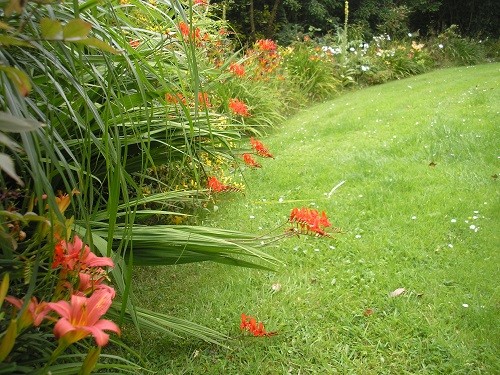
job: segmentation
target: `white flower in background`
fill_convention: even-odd
[[[412,37],[412,33],[408,33],[408,37]]]
[[[354,53],[355,49],[354,47],[350,47],[349,49],[352,53],[353,51]]]
[[[363,65],[360,67],[363,72],[367,72],[366,71],[370,70],[370,67],[368,66]]]
[[[368,49],[369,48],[369,44],[368,43],[364,43],[363,46],[364,49]]]
[[[442,48],[443,50],[444,46],[443,44],[439,44],[438,46],[441,50]]]

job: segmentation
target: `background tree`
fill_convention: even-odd
[[[454,0],[350,0],[349,4],[350,14],[350,22],[359,24],[367,38],[380,33],[387,33],[395,37],[407,35],[406,33],[419,31],[421,35],[429,35],[438,34],[453,24],[458,25],[461,35],[472,37],[499,37],[500,2],[493,0],[478,1]],[[224,5],[227,11],[225,15],[243,42],[252,43],[255,39],[264,38],[276,39],[283,44],[289,43],[304,33],[322,35],[335,31],[344,21],[344,0],[251,0],[243,2],[232,0],[214,0],[213,3]]]

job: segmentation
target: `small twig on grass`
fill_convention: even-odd
[[[342,181],[332,188],[332,190],[328,193],[327,198],[328,200],[334,192],[346,182],[344,179],[343,181]]]

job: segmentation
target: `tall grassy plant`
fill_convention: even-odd
[[[227,141],[239,137],[234,130],[213,130],[211,124],[212,114],[201,111],[197,95],[201,88],[193,41],[183,39],[178,32],[167,34],[154,30],[157,25],[176,31],[180,20],[186,23],[187,17],[179,2],[160,2],[155,6],[138,1],[127,5],[62,3],[51,6],[26,5],[26,9],[17,9],[21,16],[9,18],[0,51],[3,69],[1,107],[16,118],[40,121],[46,126],[18,136],[24,152],[13,153],[27,187],[19,197],[9,201],[20,212],[39,211],[40,227],[28,226],[33,217],[17,219],[27,232],[26,240],[2,242],[2,259],[13,276],[4,291],[14,294],[23,293],[26,301],[32,296],[49,299],[53,281],[50,268],[54,243],[46,237],[58,226],[65,229],[64,238],[76,231],[98,252],[115,260],[115,267],[111,274],[113,282],[118,289],[116,317],[133,321],[136,325],[183,332],[214,341],[221,340],[223,336],[181,320],[135,308],[131,288],[131,267],[137,263],[147,263],[154,253],[156,264],[170,264],[176,262],[218,260],[237,265],[254,265],[240,256],[267,258],[254,249],[247,236],[236,232],[220,234],[215,230],[187,227],[179,234],[143,226],[140,232],[159,235],[157,245],[146,245],[134,233],[135,222],[146,215],[175,215],[175,208],[151,210],[149,204],[187,199],[198,200],[199,192],[170,191],[168,185],[163,193],[144,195],[142,185],[157,165],[185,165],[196,180],[202,181],[204,172],[198,157],[201,151],[211,151],[217,143],[219,152],[229,153]],[[165,103],[165,93],[180,93],[194,101],[179,103],[174,110]],[[47,361],[46,334],[41,332],[37,340],[42,355],[27,371]],[[72,192],[71,205],[61,210],[62,192]],[[147,24],[130,17],[132,9],[147,16]],[[13,354],[23,349],[23,340],[19,337],[13,348]],[[183,257],[186,246],[202,256]],[[192,239],[201,229],[204,240],[196,244]],[[235,243],[238,238],[247,240],[243,245]],[[3,320],[2,331],[9,332]],[[5,188],[15,190],[10,182]]]

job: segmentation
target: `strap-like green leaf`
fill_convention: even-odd
[[[32,131],[45,125],[36,121],[12,115],[8,113],[0,111],[0,131],[8,132],[21,133],[25,132]],[[0,138],[0,141],[3,141],[3,138]]]
[[[0,153],[0,170],[2,170],[19,184],[19,185],[24,186],[24,183],[16,173],[14,163],[10,156],[6,154],[2,153]]]

